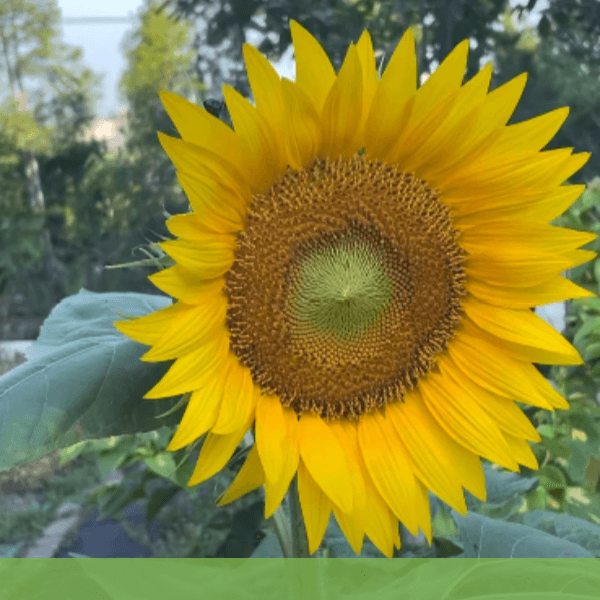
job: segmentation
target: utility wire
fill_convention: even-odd
[[[125,24],[130,23],[136,19],[135,15],[130,16],[101,16],[67,17],[62,18],[62,24]]]

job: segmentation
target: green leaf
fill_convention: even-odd
[[[584,361],[587,362],[592,361],[600,357],[600,342],[593,342],[586,346],[583,350],[581,354]]]
[[[102,479],[106,478],[123,463],[126,457],[123,453],[118,451],[116,452],[108,452],[100,454],[96,459],[96,464]]]
[[[146,363],[139,360],[147,347],[130,340],[113,327],[113,321],[118,320],[117,312],[138,316],[166,307],[171,302],[167,297],[130,293],[93,293],[83,290],[76,295],[66,298],[54,308],[42,327],[39,339],[28,348],[28,361],[0,377],[0,469],[6,469],[22,462],[35,459],[57,448],[64,448],[82,439],[97,438],[152,430],[180,422],[181,411],[160,419],[156,418],[174,405],[179,399],[145,400],[143,395],[162,378],[171,363]]]
[[[564,489],[567,485],[566,477],[562,470],[558,467],[553,465],[547,465],[540,468],[537,474],[541,483],[546,490]]]
[[[561,538],[575,543],[595,554],[596,556],[600,556],[600,526],[589,521],[567,514],[541,510],[525,513],[522,520],[524,524],[530,526]]]
[[[153,519],[163,506],[165,506],[181,489],[175,486],[170,486],[155,490],[149,498],[145,520],[147,524]]]
[[[486,488],[486,505],[500,505],[519,496],[526,494],[536,487],[539,481],[535,478],[524,477],[517,473],[495,470],[488,465],[484,465],[485,480]],[[475,508],[479,505],[479,501],[471,494],[465,490],[465,495],[468,507]]]
[[[255,558],[282,558],[284,557],[279,540],[274,532],[269,531],[261,541],[250,557]]]
[[[168,452],[164,452],[152,457],[145,459],[146,465],[155,473],[164,478],[172,479],[175,475],[177,468],[173,455]]]
[[[452,516],[459,529],[461,542],[463,542],[465,558],[548,558],[593,557],[590,552],[578,544],[559,538],[525,525],[494,519],[475,513],[469,513],[463,516],[452,509]]]
[[[588,457],[596,453],[596,448],[587,443],[576,440],[565,440],[564,444],[571,449],[572,453],[570,458],[565,468],[570,479],[572,481],[580,485],[585,485],[585,474],[588,462]]]
[[[542,439],[539,445],[550,452],[556,457],[567,459],[569,459],[573,451],[562,442],[562,441],[544,436],[542,434]]]
[[[573,341],[573,345],[582,350],[582,346],[580,346],[581,341],[591,332],[597,330],[600,325],[600,319],[595,316],[588,316],[579,328],[575,334]]]

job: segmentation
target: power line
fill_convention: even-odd
[[[134,16],[89,16],[85,17],[66,17],[62,19],[62,24],[125,24],[130,23],[137,18]]]

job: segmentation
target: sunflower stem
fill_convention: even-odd
[[[292,542],[292,533],[289,519],[283,506],[281,506],[273,513],[272,520],[275,531],[281,547],[284,558],[289,558],[293,557]]]
[[[306,530],[300,505],[298,490],[297,475],[292,480],[288,493],[288,501],[290,510],[290,514],[292,537],[292,557],[297,558],[309,558],[310,556]]]
[[[319,558],[308,563],[295,561],[285,561],[288,578],[292,588],[294,600],[304,600],[308,598],[316,600],[326,600],[325,575],[326,558]],[[299,500],[297,474],[291,482],[288,494],[288,503],[290,515],[292,538],[292,558],[310,558],[307,535]]]

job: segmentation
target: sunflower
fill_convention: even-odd
[[[256,440],[221,505],[264,485],[266,518],[280,505],[295,475],[311,553],[319,547],[332,510],[353,549],[359,554],[365,534],[388,557],[399,544],[398,520],[412,533],[432,537],[428,489],[460,513],[466,512],[463,488],[482,500],[486,499],[481,457],[511,470],[539,466],[528,443],[541,438],[515,402],[552,410],[569,406],[531,363],[582,364],[577,350],[529,309],[533,306],[592,295],[559,274],[596,256],[579,248],[596,236],[548,225],[580,196],[584,185],[560,185],[587,162],[588,153],[573,154],[571,148],[541,151],[567,117],[567,107],[507,127],[526,82],[525,73],[490,92],[491,64],[463,84],[469,40],[460,43],[418,90],[414,38],[410,29],[404,34],[381,77],[377,73],[371,39],[367,31],[348,50],[338,75],[318,41],[296,22],[290,22],[296,58],[296,82],[280,78],[265,57],[249,44],[243,50],[255,106],[228,85],[223,89],[234,130],[204,110],[171,93],[161,92],[162,100],[182,139],[159,134],[193,210],[170,218],[166,224],[175,238],[160,245],[176,264],[149,277],[153,283],[177,301],[161,311],[115,325],[127,336],[150,347],[143,361],[175,361],[146,399],[189,394],[185,413],[167,449],[179,450],[206,434],[189,486],[200,483],[223,469],[250,427]]]

